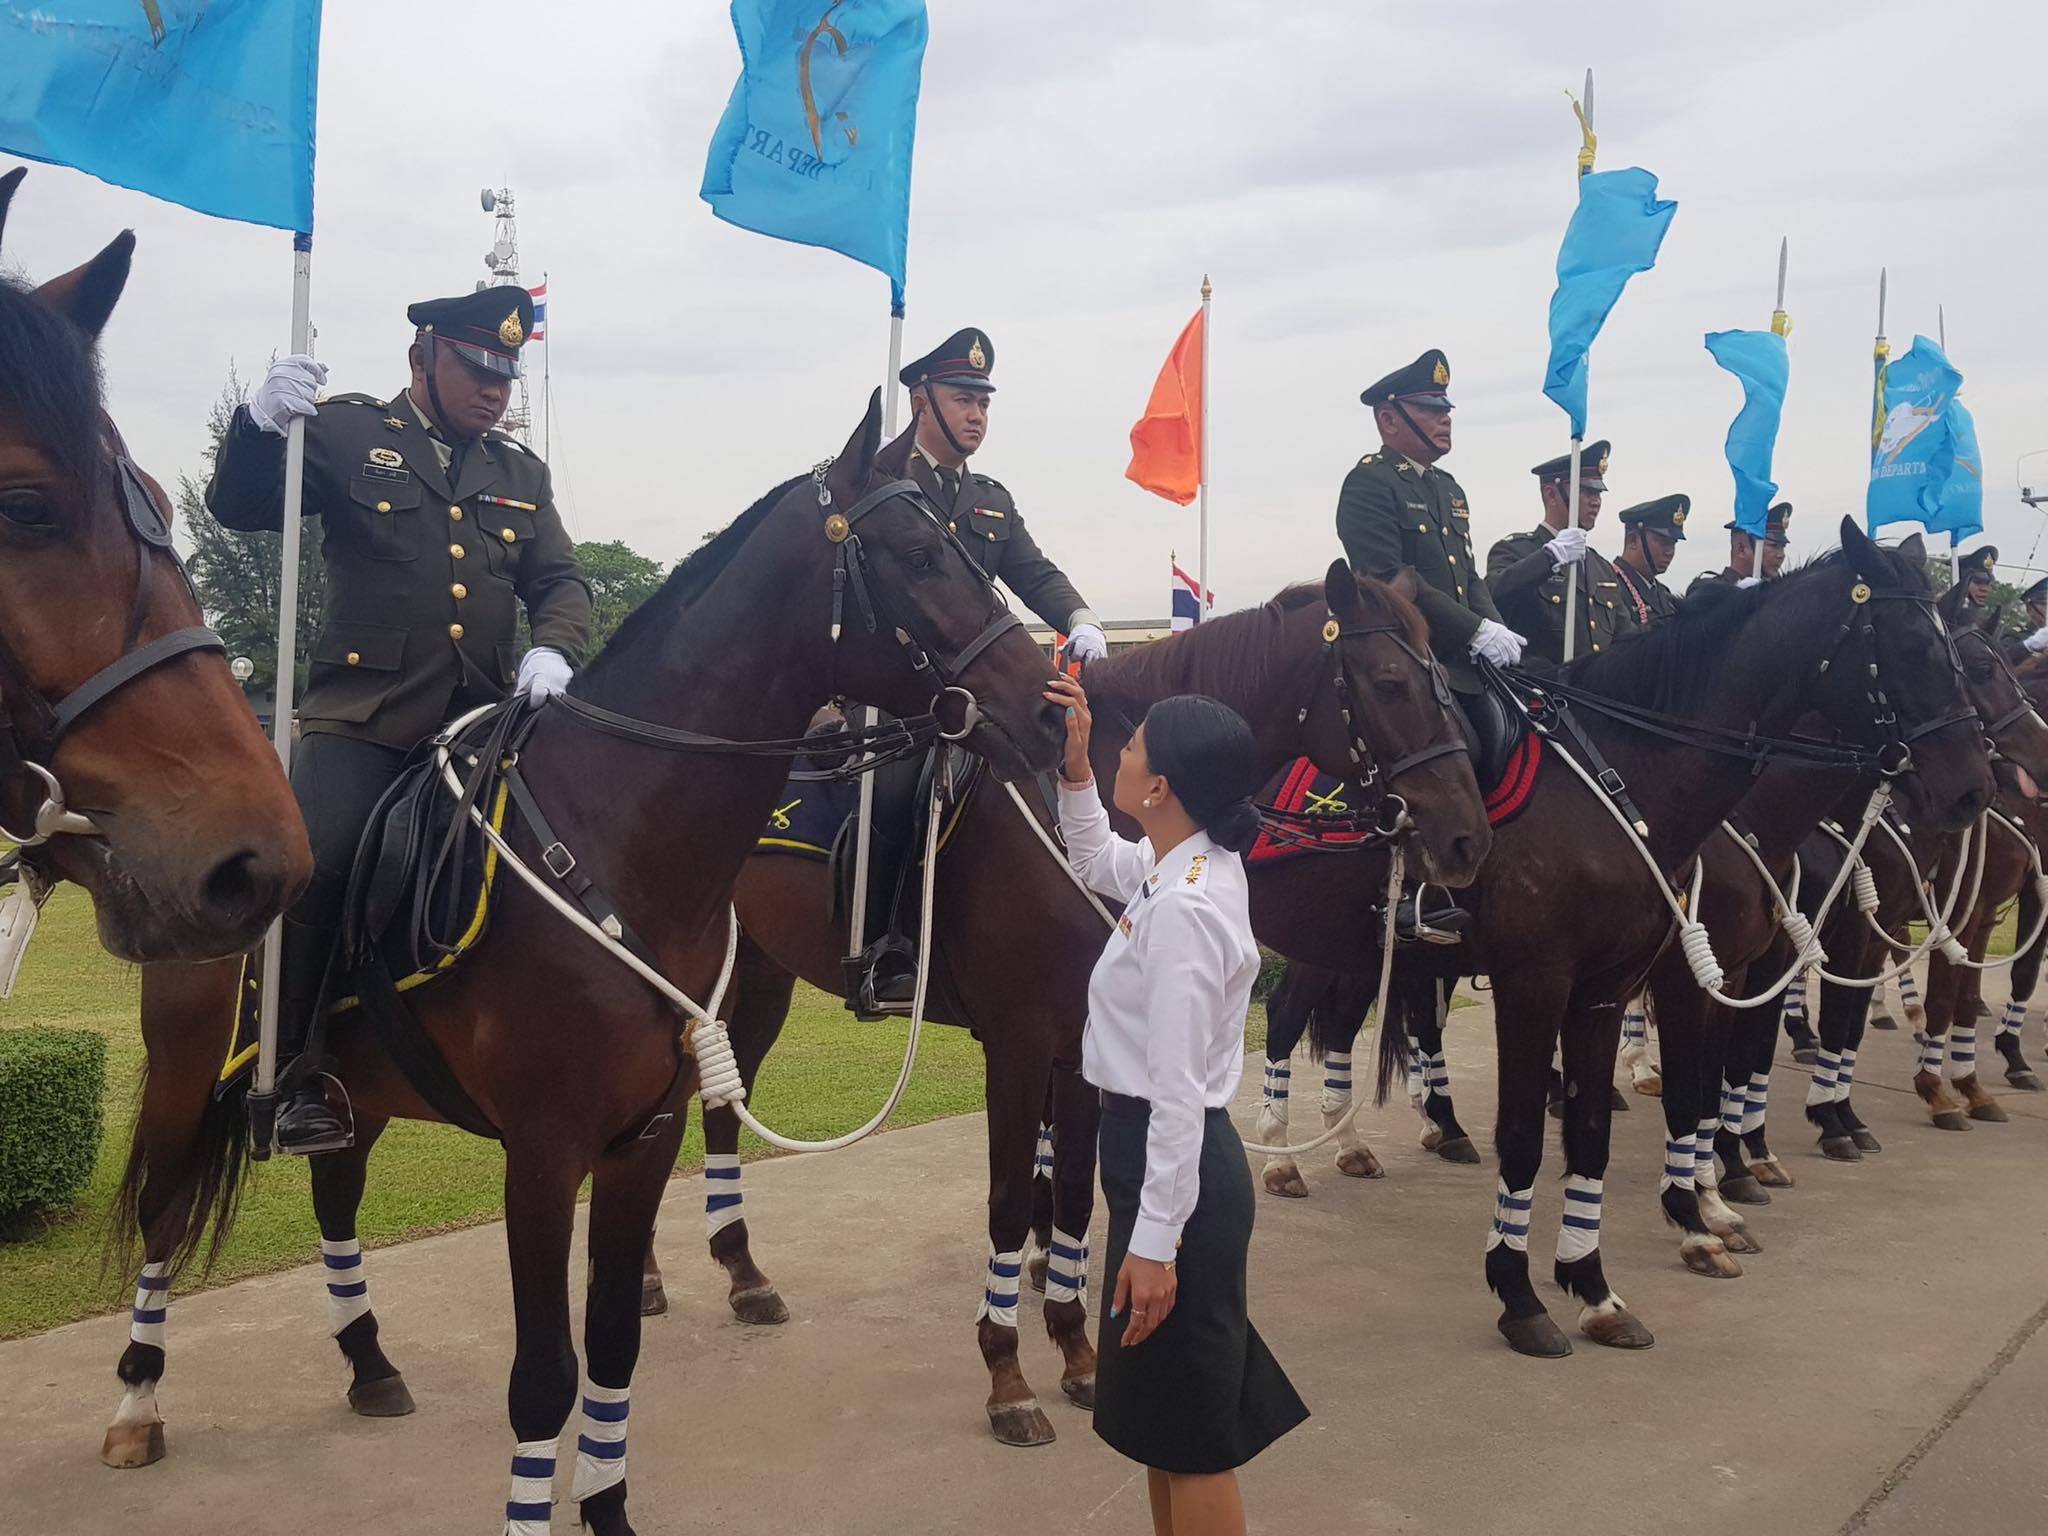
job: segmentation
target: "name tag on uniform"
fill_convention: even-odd
[[[411,471],[403,466],[393,467],[373,461],[362,465],[358,473],[364,478],[391,482],[404,483],[411,479]]]

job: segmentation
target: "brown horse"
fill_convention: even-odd
[[[92,893],[102,945],[125,960],[204,959],[246,949],[295,896],[311,872],[306,836],[278,761],[228,670],[170,540],[170,505],[159,485],[133,465],[103,407],[95,347],[127,280],[135,241],[125,232],[90,261],[34,290],[0,278],[0,747],[0,840],[17,843],[33,891],[68,878]],[[0,229],[25,170],[0,176]]]
[[[1034,1151],[1042,1115],[1057,1128],[1050,1173],[1054,1198],[1044,1321],[1064,1360],[1062,1388],[1076,1403],[1091,1406],[1094,1360],[1083,1290],[1094,1182],[1096,1095],[1077,1075],[1088,978],[1105,938],[1105,922],[1048,854],[1007,795],[984,790],[969,801],[939,866],[930,949],[947,1022],[972,1027],[985,1048],[990,1190],[987,1266],[976,1336],[992,1380],[987,1410],[995,1438],[1008,1445],[1043,1445],[1055,1436],[1018,1363],[1017,1300],[1032,1209]],[[1379,780],[1405,800],[1429,877],[1453,885],[1469,879],[1488,845],[1484,810],[1455,718],[1441,695],[1419,614],[1403,592],[1353,575],[1340,560],[1321,583],[1295,587],[1262,605],[1087,666],[1099,785],[1112,783],[1116,753],[1151,703],[1174,693],[1206,693],[1230,703],[1251,722],[1269,774],[1304,756],[1338,778],[1358,777],[1362,761],[1379,765]],[[784,1022],[796,976],[830,992],[844,992],[845,922],[833,920],[831,873],[821,862],[768,854],[750,859],[734,897],[745,932],[735,983],[733,1041],[750,1082]],[[749,1249],[732,1112],[707,1114],[707,1213],[713,1256],[729,1270],[733,1310],[748,1322],[783,1322],[788,1310]],[[1254,897],[1255,924],[1264,941],[1288,949],[1294,916]],[[1356,880],[1367,866],[1384,892],[1384,862],[1365,854],[1312,859]]]
[[[777,754],[839,686],[903,716],[933,708],[941,690],[969,696],[967,744],[1008,777],[1042,770],[1057,755],[1059,717],[1043,700],[1046,660],[905,475],[910,436],[882,447],[878,395],[840,457],[770,493],[679,568],[560,699],[544,706],[516,757],[525,786],[555,832],[546,868],[572,867],[604,895],[657,971],[694,998],[710,992],[725,953],[732,887],[787,771]],[[624,1444],[630,1382],[639,1344],[640,1266],[697,1081],[671,1004],[501,869],[488,927],[469,960],[408,997],[434,1046],[506,1148],[505,1210],[518,1335],[508,1397],[516,1449],[508,1519],[545,1529],[558,1440],[579,1393],[566,1282],[578,1187],[592,1178],[583,1420],[573,1498],[600,1536],[626,1533]],[[125,1190],[136,1207],[155,1280],[194,1245],[205,1212],[230,1212],[247,1128],[237,1094],[216,1102],[212,1088],[235,970],[155,967],[144,978],[144,1029],[153,1067]],[[364,1413],[405,1411],[404,1386],[379,1347],[353,1224],[368,1154],[389,1119],[438,1117],[363,1028],[340,1027],[332,1048],[355,1115],[356,1146],[313,1161],[314,1191],[338,1339],[355,1372],[351,1398]],[[152,1396],[164,1362],[159,1340],[136,1340],[120,1366],[129,1391],[104,1453],[119,1465],[152,1459],[162,1444]],[[537,865],[542,849],[522,814],[507,836],[522,863]]]

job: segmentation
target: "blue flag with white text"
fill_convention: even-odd
[[[1963,377],[1933,340],[1917,335],[1909,351],[1878,369],[1873,417],[1871,472],[1866,505],[1867,525],[1872,532],[1887,524],[1904,521],[1921,523],[1929,532],[1947,532],[1957,541],[1982,530],[1982,467],[1972,418],[1958,398]]]
[[[1771,477],[1774,449],[1789,377],[1789,361],[1785,339],[1772,331],[1731,330],[1706,334],[1705,346],[1718,364],[1741,380],[1745,401],[1727,433],[1724,450],[1735,481],[1735,525],[1758,539],[1765,535],[1769,509],[1778,489]]]
[[[732,0],[731,14],[744,66],[710,146],[700,194],[720,219],[772,237],[832,249],[890,276],[893,308],[901,310],[906,268],[911,166],[918,95],[928,27],[924,0]]]
[[[66,0],[44,7],[0,4],[0,149],[33,160],[72,166],[111,183],[219,217],[311,234],[321,0]]]
[[[1631,275],[1651,269],[1678,203],[1656,197],[1657,177],[1640,167],[1588,174],[1579,178],[1579,199],[1557,257],[1557,285],[1550,304],[1549,327],[1551,346],[1543,393],[1568,413],[1573,438],[1582,438],[1585,432],[1588,351]]]

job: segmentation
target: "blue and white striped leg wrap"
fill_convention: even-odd
[[[169,1297],[169,1261],[152,1261],[144,1265],[140,1274],[133,1306],[130,1337],[132,1342],[162,1348],[164,1344],[165,1328]]]
[[[1045,1299],[1049,1302],[1085,1301],[1089,1258],[1086,1237],[1077,1239],[1054,1226],[1051,1236],[1046,1276]]]
[[[1837,1102],[1846,1101],[1850,1096],[1853,1086],[1857,1052],[1853,1049],[1845,1049],[1840,1053],[1835,1096]]]
[[[1445,1053],[1441,1050],[1428,1054],[1423,1064],[1423,1076],[1425,1096],[1442,1096],[1448,1098],[1450,1084]]]
[[[1917,1071],[1930,1074],[1938,1078],[1943,1076],[1946,1047],[1944,1038],[1924,1035],[1919,1036],[1919,1051]]]
[[[578,1503],[619,1484],[626,1477],[626,1441],[630,1388],[605,1388],[585,1379],[582,1390],[582,1412],[571,1498]]]
[[[1960,1080],[1971,1076],[1976,1072],[1975,1057],[1976,1032],[1974,1023],[1965,1024],[1951,1023],[1948,1035],[1948,1075],[1951,1080]]]
[[[1667,1139],[1665,1161],[1659,1183],[1659,1194],[1674,1187],[1688,1191],[1694,1190],[1695,1166],[1694,1137]]]
[[[549,1440],[517,1443],[513,1457],[511,1484],[506,1507],[505,1536],[549,1536],[552,1507],[552,1486],[556,1465],[559,1437]]]
[[[1740,1134],[1746,1108],[1746,1096],[1745,1089],[1732,1084],[1723,1078],[1721,1088],[1721,1106],[1720,1131],[1731,1135]]]
[[[1515,1252],[1527,1252],[1531,1210],[1533,1203],[1533,1187],[1519,1191],[1510,1191],[1504,1180],[1498,1180],[1496,1211],[1486,1242],[1486,1250],[1490,1252],[1503,1244]]]
[[[322,1239],[320,1245],[325,1275],[331,1333],[337,1335],[359,1317],[371,1310],[359,1239],[351,1238],[337,1241]]]
[[[1325,1057],[1321,1109],[1326,1116],[1341,1111],[1350,1105],[1352,1097],[1352,1058],[1349,1052],[1328,1051]]]
[[[1623,1046],[1647,1047],[1647,1015],[1639,1003],[1626,1008],[1623,1015]]]
[[[1715,1138],[1720,1126],[1720,1116],[1710,1114],[1700,1119],[1694,1139],[1694,1179],[1696,1191],[1717,1190],[1718,1182],[1716,1166]]]
[[[1569,1175],[1565,1182],[1563,1211],[1556,1256],[1559,1263],[1574,1262],[1592,1253],[1598,1248],[1604,1181],[1577,1175]]]
[[[1918,1007],[1922,1003],[1916,980],[1910,971],[1901,974],[1897,980],[1902,1003],[1908,1007]]]
[[[1767,1072],[1756,1072],[1751,1075],[1747,1089],[1740,1129],[1743,1134],[1748,1135],[1760,1132],[1765,1128],[1770,1080]]]
[[[1054,1173],[1054,1143],[1052,1127],[1042,1121],[1039,1126],[1034,1161],[1034,1177],[1052,1180]]]
[[[1290,1095],[1291,1079],[1291,1059],[1283,1058],[1276,1061],[1269,1058],[1265,1064],[1263,1083],[1263,1098],[1277,1106],[1276,1113],[1284,1124],[1287,1117],[1286,1105]]]
[[[1998,1034],[2002,1036],[2006,1034],[2022,1035],[2027,1016],[2028,1006],[2026,1002],[2015,998],[2008,1000],[1998,1027]]]
[[[1412,1033],[1407,1038],[1409,1052],[1408,1075],[1408,1092],[1410,1100],[1419,1103],[1425,1101],[1429,1092],[1427,1078],[1427,1060],[1420,1047],[1419,1041]]]
[[[976,1314],[976,1321],[986,1319],[1004,1327],[1014,1329],[1018,1326],[1017,1311],[1023,1255],[1021,1250],[998,1254],[991,1248],[983,1297]]]
[[[1806,1102],[1809,1107],[1831,1103],[1834,1099],[1839,1071],[1840,1058],[1838,1053],[1823,1047],[1818,1050],[1816,1065],[1811,1075]]]
[[[742,1174],[739,1156],[735,1153],[707,1153],[703,1172],[706,1186],[705,1209],[707,1236],[715,1236],[727,1227],[744,1219]]]
[[[1806,1024],[1807,1018],[1805,976],[1803,972],[1788,987],[1784,997],[1782,1020],[1788,1023]]]

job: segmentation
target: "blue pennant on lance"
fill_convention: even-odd
[[[1653,267],[1678,203],[1656,197],[1657,178],[1646,169],[1634,168],[1588,174],[1579,179],[1579,199],[1557,257],[1557,285],[1550,304],[1549,327],[1551,346],[1543,393],[1568,413],[1573,438],[1584,437],[1587,406],[1587,353],[1631,276]]]
[[[1936,343],[1918,335],[1909,351],[1881,367],[1877,375],[1871,468],[1866,505],[1867,526],[1873,532],[1889,522],[1920,522],[1929,532],[1947,532],[1957,541],[1982,530],[1982,469],[1973,420],[1958,398],[1963,378]]]
[[[890,276],[894,308],[903,306],[914,129],[928,25],[924,0],[733,0],[731,14],[744,66],[710,145],[700,194],[720,219],[772,237],[832,249]]]
[[[1774,449],[1789,379],[1789,360],[1784,338],[1770,331],[1733,330],[1708,333],[1704,344],[1717,363],[1741,380],[1745,402],[1726,435],[1725,454],[1735,480],[1735,522],[1741,530],[1761,539],[1767,531],[1768,512],[1778,489],[1771,477]]]
[[[34,160],[72,166],[106,181],[212,215],[311,235],[321,0],[67,0],[59,6],[0,5],[0,149]]]

